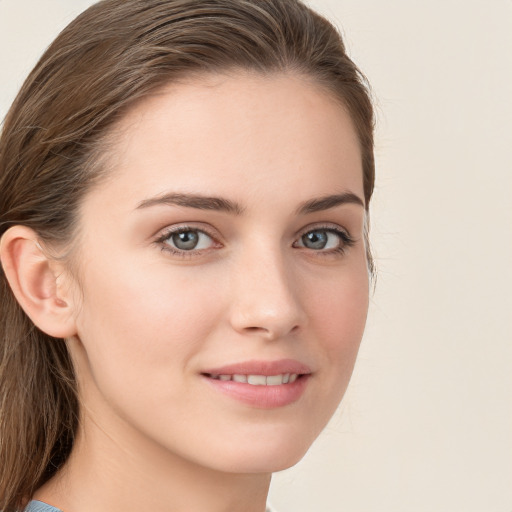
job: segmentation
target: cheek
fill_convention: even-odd
[[[201,278],[193,279],[185,272],[162,272],[161,268],[147,264],[141,267],[139,263],[133,261],[131,266],[119,264],[105,275],[105,268],[88,267],[84,282],[88,284],[83,291],[83,302],[78,321],[78,332],[86,353],[91,372],[97,382],[101,380],[104,385],[108,379],[110,385],[120,382],[127,386],[140,386],[145,382],[157,386],[167,379],[166,388],[173,368],[181,370],[200,348],[218,318],[218,301],[212,300],[205,292],[208,287]],[[133,272],[132,268],[145,268],[145,272]]]
[[[348,342],[360,338],[364,329],[369,303],[369,285],[367,272],[365,268],[360,271],[330,279],[316,294],[313,290],[310,294],[311,300],[308,301],[311,320],[315,323],[317,329],[321,330],[327,343],[337,345],[336,340]]]
[[[329,385],[345,389],[353,369],[366,322],[369,300],[369,284],[366,266],[361,266],[358,271],[340,275],[336,278],[329,281],[315,293],[311,292],[308,309],[310,322],[322,351],[324,367],[331,371]]]

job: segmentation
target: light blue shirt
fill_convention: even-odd
[[[61,510],[47,504],[39,501],[33,500],[27,506],[23,512],[62,512]],[[266,512],[275,512],[271,508],[267,506]]]
[[[29,503],[25,509],[24,512],[62,512],[61,510],[51,506],[47,504],[40,501],[32,500],[34,501],[29,502]]]

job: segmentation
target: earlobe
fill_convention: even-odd
[[[48,256],[38,242],[37,234],[31,229],[24,226],[14,226],[5,232],[0,241],[0,258],[6,277],[17,300],[25,312],[39,329],[51,336],[59,338],[67,338],[73,336],[76,332],[73,311],[73,302],[70,296],[66,296],[58,284],[58,279],[61,272],[60,265]]]

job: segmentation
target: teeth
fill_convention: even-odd
[[[210,377],[217,380],[226,381],[230,381],[230,380],[241,383],[245,383],[257,386],[274,386],[296,382],[299,374],[281,374],[269,376],[257,375],[245,375],[241,374],[227,375],[216,375],[212,374]]]
[[[266,376],[258,375],[248,375],[247,378],[247,383],[253,385],[266,385],[267,383],[267,378]]]
[[[279,385],[283,384],[283,375],[277,375],[273,376],[270,376],[266,377],[266,385],[271,386]]]

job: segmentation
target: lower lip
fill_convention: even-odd
[[[298,401],[304,392],[310,375],[301,375],[295,382],[281,385],[269,386],[262,385],[260,386],[232,381],[223,381],[205,376],[203,376],[212,387],[230,397],[243,403],[256,408],[267,409],[277,408],[286,406]]]

